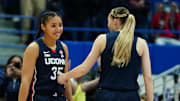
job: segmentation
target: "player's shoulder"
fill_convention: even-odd
[[[33,42],[29,44],[26,49],[24,53],[25,56],[28,56],[29,59],[30,57],[33,58],[33,57],[37,58],[39,54],[39,45],[35,42]]]
[[[60,43],[64,49],[68,49],[67,45],[62,41],[60,41]]]
[[[69,54],[67,45],[62,41],[60,41],[63,48],[65,52],[66,56],[68,56],[68,54]]]
[[[32,42],[27,46],[33,48],[38,48],[39,46],[39,44],[35,41]]]
[[[143,45],[147,45],[147,44],[146,40],[140,37],[137,37],[137,40],[139,44],[145,46]]]
[[[36,51],[39,50],[39,46],[37,42],[34,41],[32,42],[27,46],[26,50],[32,51]]]
[[[140,56],[141,56],[143,52],[147,47],[148,49],[148,46],[146,40],[142,38],[138,37],[137,43],[136,47],[137,45],[137,50]]]
[[[106,37],[106,34],[102,34],[98,35],[96,39],[102,39]]]
[[[102,34],[98,35],[95,41],[104,42],[106,39],[106,34]]]
[[[99,50],[101,54],[102,52],[105,48],[106,44],[106,34],[100,34],[96,39],[94,43],[94,45],[96,49],[101,49]]]

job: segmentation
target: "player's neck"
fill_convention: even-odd
[[[119,31],[123,30],[119,27],[115,28],[111,31],[113,32]]]
[[[50,39],[51,38],[42,37],[42,39],[47,46],[52,49],[56,49],[56,40]]]

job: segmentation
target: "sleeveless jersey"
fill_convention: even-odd
[[[116,65],[112,66],[111,64],[113,56],[113,50],[112,52],[113,45],[115,41],[118,36],[119,32],[111,32],[106,34],[106,46],[102,54],[101,55],[101,66],[102,70],[100,76],[99,88],[113,90],[125,91],[134,90],[138,90],[139,87],[137,81],[138,74],[140,70],[141,62],[141,58],[138,54],[136,50],[136,46],[137,38],[135,35],[134,38],[132,48],[130,61],[129,62],[127,66],[127,67],[120,68]]]
[[[65,62],[65,52],[62,45],[61,44],[59,40],[56,41],[56,46],[57,46],[56,50],[52,51],[51,49],[47,47],[41,38],[39,38],[39,39],[35,41],[39,46],[39,56],[36,62],[34,73],[30,89],[29,95],[29,99],[34,99],[32,98],[36,96],[37,95],[49,96],[56,95],[57,97],[58,93],[60,96],[64,91],[65,90],[64,85],[61,85],[57,83],[57,77],[59,72],[63,72],[64,74]]]

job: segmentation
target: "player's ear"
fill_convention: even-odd
[[[43,24],[41,24],[41,28],[44,32],[45,30],[45,25]]]

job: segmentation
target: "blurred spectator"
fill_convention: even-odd
[[[18,95],[20,84],[21,73],[22,63],[22,58],[20,56],[14,55],[15,56],[11,56],[8,61],[4,70],[3,74],[1,75],[0,76],[0,96],[5,98],[5,101],[18,101]]]
[[[148,21],[148,16],[150,8],[150,0],[104,0],[106,1],[100,0],[80,0],[76,1],[72,0],[63,0],[62,3],[64,11],[64,26],[73,27],[87,27],[102,28],[106,28],[107,26],[107,19],[106,17],[112,8],[119,6],[124,6],[129,8],[131,13],[132,12],[135,15],[137,23],[137,28],[145,29],[147,28],[149,24],[147,23]],[[65,31],[65,34],[61,35],[63,36],[63,39],[69,39],[69,36],[71,39],[69,40],[77,40],[90,41],[94,40],[99,33],[103,33],[102,32],[94,33],[95,32],[79,31]],[[148,38],[147,34],[141,33],[139,34],[138,32],[138,36],[139,35],[147,40],[148,40]],[[136,3],[136,4],[133,3],[137,2]]]
[[[82,77],[77,79],[77,83],[72,80],[72,90],[74,97],[73,96],[74,100],[75,101],[81,101],[77,99],[82,99],[80,100],[84,101],[85,98],[85,101],[95,101],[96,95],[96,91],[98,86],[99,80],[99,76],[100,78],[99,72],[101,71],[100,64],[100,57],[97,62],[98,66],[95,68],[91,70],[87,74]]]
[[[98,67],[97,67],[93,69],[84,76],[83,76],[82,80],[83,78],[82,82],[83,82],[82,86],[84,90],[86,93],[86,101],[95,101],[97,86],[98,88],[98,82],[100,75],[99,76],[99,71],[100,71]]]
[[[77,80],[77,84],[76,82],[72,82],[72,86],[73,98],[74,101],[95,101],[95,97],[96,97],[94,92],[92,95],[92,91],[95,91],[99,82],[99,77],[93,80],[87,81],[82,83],[82,78],[78,78]],[[91,92],[91,94],[87,93],[90,92]]]
[[[155,29],[159,29],[168,31],[173,30],[180,30],[180,16],[178,8],[176,3],[174,2],[165,2],[159,5],[159,9],[155,14],[152,19],[152,27]],[[160,45],[170,44],[179,45],[180,45],[180,41],[177,40],[178,36],[172,33],[173,32],[170,32],[166,33],[160,33],[159,37],[156,38],[155,42]]]
[[[3,7],[6,14],[17,14],[15,15],[20,14],[20,0],[4,0],[4,5],[3,6],[5,7]]]
[[[81,77],[76,79],[77,81],[76,85],[75,83],[72,83],[72,89],[73,91],[72,90],[73,94],[73,101],[86,101],[86,98],[85,91],[83,91],[82,86],[82,81],[81,83],[82,78]]]
[[[149,26],[149,17],[151,6],[151,1],[149,0],[106,0],[106,1],[103,7],[104,9],[100,11],[105,12],[105,13],[103,18],[107,16],[111,9],[117,7],[124,7],[128,8],[129,11],[135,16],[136,22],[136,29],[147,29]],[[143,33],[143,32],[141,33],[134,33],[138,36],[143,38],[147,41],[149,41],[149,38],[147,33]],[[105,20],[104,22],[106,22]]]
[[[163,13],[163,6],[164,8],[163,3],[161,3],[157,6],[155,15],[152,17],[152,26],[150,26],[154,29],[160,29],[160,20],[159,22],[160,18],[160,15],[164,14]],[[158,36],[158,34],[156,33],[152,33],[154,34],[150,34],[150,42],[154,43],[156,39]],[[162,20],[161,19],[161,21],[162,21]]]
[[[136,21],[136,29],[147,29],[149,24],[148,16],[150,12],[150,9],[151,5],[150,0],[129,0],[130,6],[131,4],[130,11],[135,17]],[[147,41],[149,41],[149,38],[147,33],[143,33],[144,32],[140,33],[134,33],[139,35],[137,36],[140,36],[146,40]]]
[[[177,2],[171,2],[171,9],[170,18],[170,22],[169,22],[171,30],[180,30],[180,15],[178,7],[176,3]],[[179,39],[180,41],[180,36],[175,34],[173,35],[175,35],[175,39]]]
[[[146,101],[146,95],[142,95],[140,96],[141,100],[142,101]]]
[[[5,14],[15,15],[19,15],[20,13],[20,0],[3,0],[0,2]],[[11,20],[9,21],[14,23],[11,24],[13,24],[15,29],[19,29],[21,24],[20,23],[20,18],[16,17],[12,17],[8,18],[4,18],[7,20]]]
[[[109,10],[109,3],[110,5],[109,1],[111,0],[106,0],[104,3],[104,0],[91,0],[93,7],[91,7],[92,17],[90,19],[90,23],[91,27],[96,28],[107,28],[107,20],[106,16],[107,16],[109,12],[108,8]],[[97,36],[101,33],[105,33],[105,31],[100,31],[102,32],[90,32],[90,34],[88,34],[88,38],[89,36],[90,38],[89,37],[90,41],[94,41],[94,38],[95,40]]]
[[[58,12],[63,18],[64,14],[62,2],[62,0],[47,0],[47,5],[46,5],[48,10]]]
[[[39,14],[40,16],[40,12],[46,9],[46,2],[48,1],[44,0],[21,0],[21,14],[25,16],[35,16],[37,19]],[[22,24],[22,28],[23,30],[27,30],[27,31],[32,29],[31,26],[31,21],[33,20],[28,19],[24,19]],[[31,34],[31,38],[29,34],[25,33],[23,33],[21,39],[21,43],[24,44],[28,44],[31,40],[32,42],[32,36]]]
[[[91,27],[91,20],[93,12],[92,10],[94,5],[93,6],[93,1],[89,0],[63,0],[62,3],[64,7],[64,26],[69,27]],[[65,39],[71,38],[69,39],[71,40],[75,40],[75,41],[79,40],[88,41],[90,37],[88,36],[92,33],[91,32],[83,31],[65,31],[63,35],[63,37],[67,37]]]
[[[87,92],[86,93],[86,101],[95,101],[97,88],[98,86],[99,80],[101,69],[101,65],[100,63],[101,59],[99,58],[97,62],[97,67],[96,67],[88,72],[87,74],[82,77],[82,83],[83,81],[82,86],[83,91]]]

